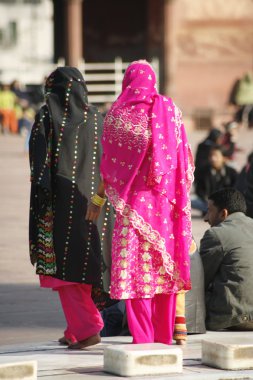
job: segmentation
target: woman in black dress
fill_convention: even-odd
[[[55,70],[47,79],[45,88],[46,96],[46,103],[37,114],[30,138],[31,193],[29,234],[31,262],[36,265],[36,272],[40,277],[40,283],[42,287],[49,287],[58,291],[67,323],[67,329],[61,342],[69,344],[69,348],[82,348],[100,341],[99,333],[103,326],[103,321],[91,297],[91,291],[95,288],[100,288],[103,279],[106,290],[108,290],[110,268],[110,234],[112,230],[113,214],[110,204],[104,204],[102,216],[98,224],[87,221],[85,217],[88,205],[100,180],[100,174],[99,169],[101,153],[100,139],[102,131],[102,118],[97,109],[93,106],[88,105],[87,88],[81,73],[75,68],[63,67]]]

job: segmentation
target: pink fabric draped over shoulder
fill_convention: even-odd
[[[122,88],[122,92],[106,116],[102,140],[103,148],[103,156],[101,164],[101,170],[107,195],[114,207],[118,216],[126,222],[120,233],[115,232],[113,246],[127,246],[128,227],[138,230],[138,235],[148,243],[148,252],[160,252],[163,266],[169,279],[169,285],[166,291],[173,293],[183,289],[190,289],[190,279],[189,250],[192,238],[190,208],[190,189],[193,178],[193,161],[184,126],[181,117],[181,112],[170,98],[158,94],[156,87],[156,79],[154,71],[148,63],[138,61],[132,63],[125,72]],[[159,290],[154,293],[165,292]]]

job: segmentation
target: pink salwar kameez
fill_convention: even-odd
[[[126,300],[126,306],[128,325],[130,331],[133,337],[133,343],[150,343],[157,342],[167,344],[172,344],[173,332],[172,326],[174,326],[175,316],[175,306],[176,298],[175,294],[156,294],[153,298],[143,299],[130,299]]]
[[[170,98],[159,95],[157,91],[155,74],[151,66],[145,62],[139,61],[131,64],[126,71],[122,87],[122,92],[106,116],[102,141],[103,153],[101,168],[106,194],[117,212],[112,244],[112,261],[110,297],[116,299],[125,299],[129,326],[135,343],[159,342],[170,344],[172,340],[175,317],[175,295],[178,291],[190,289],[189,249],[191,244],[190,189],[193,176],[193,162],[191,152],[181,118],[181,113]]]
[[[87,284],[74,283],[65,281],[48,276],[40,275],[40,283],[41,287],[48,287],[58,292],[61,303],[67,324],[67,327],[64,333],[65,338],[74,343],[82,341],[99,333],[104,326],[102,318],[91,297],[91,292],[92,286]]]

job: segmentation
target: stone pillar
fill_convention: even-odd
[[[163,5],[161,1],[153,0],[147,0],[147,34],[146,38],[147,42],[147,56],[149,59],[153,57],[160,57],[161,53],[161,44],[163,32],[163,28],[161,20],[161,16],[163,13]]]
[[[173,97],[175,93],[175,84],[174,80],[176,67],[176,35],[178,19],[176,9],[178,0],[164,0],[164,7],[163,12],[164,18],[163,23],[164,27],[163,34],[163,67],[164,89],[164,93],[169,96]]]
[[[66,65],[71,66],[78,66],[83,57],[83,40],[82,42],[83,37],[82,24],[83,23],[82,16],[83,12],[82,11],[82,0],[65,0],[65,7],[66,29]]]

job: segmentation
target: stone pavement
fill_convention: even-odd
[[[29,344],[5,346],[0,347],[0,363],[10,363],[12,362],[38,360],[38,379],[53,380],[79,380],[118,379],[123,378],[103,372],[103,351],[106,346],[113,344],[123,344],[130,343],[131,339],[128,337],[114,337],[112,338],[103,338],[102,343],[82,351],[70,351],[54,342],[48,342],[37,344]],[[189,336],[188,344],[183,349],[183,373],[176,374],[142,377],[133,377],[137,380],[143,379],[176,380],[234,380],[241,379],[253,380],[253,370],[230,371],[217,369],[205,366],[201,364],[201,339],[216,338],[220,339],[221,334],[227,335],[228,334],[232,337],[241,337],[242,341],[245,334],[240,332],[209,332],[204,335],[195,335]],[[247,337],[251,337],[253,343],[253,332],[248,332]],[[124,379],[131,379],[126,377]]]
[[[51,368],[59,372],[58,378],[70,379],[69,370],[61,376],[62,367],[73,368],[74,378],[78,380],[79,373],[86,371],[86,376],[92,378],[101,371],[102,359],[102,346],[83,353],[70,353],[52,343],[46,343],[42,346],[40,342],[51,342],[60,337],[65,326],[64,318],[56,294],[48,290],[44,290],[39,288],[37,279],[28,257],[28,219],[29,197],[29,174],[28,157],[23,153],[24,141],[20,136],[0,136],[0,197],[1,203],[0,212],[0,339],[1,361],[26,358],[30,359],[39,357],[41,363],[39,369],[39,376],[49,378]],[[192,336],[189,340],[189,344],[185,351],[185,360],[189,360],[189,376],[199,371],[199,355],[200,345],[196,342],[201,338]],[[245,152],[237,153],[238,168],[242,167],[245,161],[246,154],[253,149],[253,131],[243,130],[240,136],[239,146],[243,148]],[[198,243],[207,226],[200,218],[198,214],[193,213],[193,233]],[[197,143],[207,134],[202,131],[189,132],[189,138],[194,151]],[[212,376],[209,371],[201,367],[201,372]],[[86,363],[88,369],[80,368]],[[219,379],[216,377],[207,377],[207,379]],[[240,333],[243,341],[244,333]],[[223,379],[232,377],[219,377]],[[125,338],[120,338],[123,343]]]

